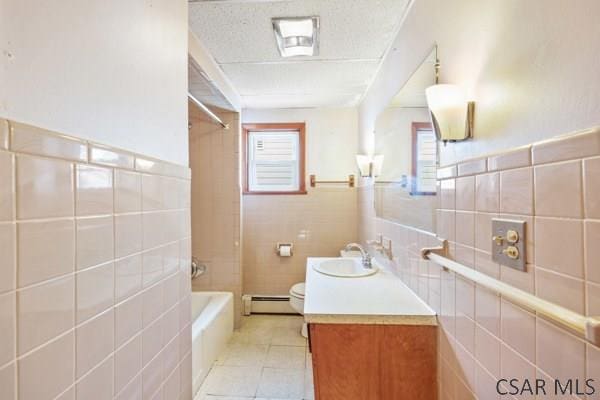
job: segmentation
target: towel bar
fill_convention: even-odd
[[[354,187],[355,185],[355,177],[354,175],[350,175],[348,176],[348,180],[344,181],[317,181],[316,179],[316,175],[312,174],[309,178],[310,178],[310,187],[314,187],[318,184],[346,184],[350,187]]]

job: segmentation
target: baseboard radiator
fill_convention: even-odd
[[[284,296],[248,295],[243,295],[242,298],[243,314],[247,316],[251,314],[298,314],[290,305],[289,302],[290,296]]]

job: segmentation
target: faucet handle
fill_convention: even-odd
[[[363,257],[362,262],[363,267],[368,268],[372,268],[372,256],[367,252],[366,252]]]

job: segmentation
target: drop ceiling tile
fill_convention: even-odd
[[[285,95],[272,94],[274,95],[263,95],[251,96],[253,95],[242,96],[242,100],[245,108],[309,108],[332,107],[355,107],[362,96],[359,94],[349,94],[325,92],[320,93]]]
[[[316,59],[380,59],[391,42],[407,6],[408,0],[294,0],[290,1],[251,1],[243,2],[197,1],[189,3],[189,20],[191,29],[205,44],[218,63],[280,61],[272,29],[271,18],[276,17],[310,16],[315,15],[320,16],[320,54]]]
[[[376,72],[378,61],[361,61],[359,62],[314,62],[283,64],[227,64],[222,66],[223,70],[230,79],[240,95],[275,94],[309,94],[315,92],[331,91],[339,93],[362,94],[369,84],[371,76]]]

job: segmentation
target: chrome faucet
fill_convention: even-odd
[[[356,243],[350,243],[346,245],[345,250],[349,251],[353,249],[357,249],[360,251],[362,258],[362,266],[367,269],[371,269],[372,267],[372,258],[369,254],[360,244]]]

